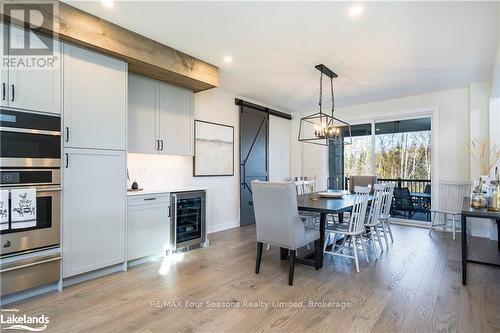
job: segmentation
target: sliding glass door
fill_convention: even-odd
[[[393,216],[409,220],[430,221],[431,187],[431,117],[405,119],[385,121],[376,121],[352,126],[352,145],[329,145],[329,188],[334,189],[346,189],[350,177],[357,175],[373,175],[383,182],[395,182],[396,186],[392,211]],[[343,183],[339,183],[339,178],[343,178]]]

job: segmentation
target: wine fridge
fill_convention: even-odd
[[[171,248],[175,250],[185,248],[204,243],[206,240],[206,227],[205,223],[206,213],[206,195],[205,191],[191,191],[187,192],[177,192],[171,194],[171,235],[170,239],[171,243]]]

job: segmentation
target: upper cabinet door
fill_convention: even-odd
[[[160,153],[171,155],[193,155],[193,92],[189,90],[167,84],[161,83],[160,88],[159,129],[160,127]]]
[[[71,45],[64,44],[63,106],[64,126],[65,135],[64,140],[64,147],[126,150],[127,86],[127,64],[123,61]]]
[[[159,153],[158,125],[157,114],[159,98],[159,85],[157,81],[134,75],[129,75],[128,90],[128,152],[137,153]]]
[[[47,44],[53,43],[53,55],[37,56],[38,55],[24,56],[23,50],[25,46],[25,30],[19,27],[13,25],[9,27],[9,38],[12,49],[10,56],[18,56],[26,61],[36,60],[36,65],[28,62],[23,66],[11,66],[8,71],[8,98],[8,105],[13,108],[53,113],[60,113],[60,71],[61,64],[60,49],[60,43],[48,37],[34,34],[33,32],[29,32],[30,50],[37,48],[42,49],[46,48]]]

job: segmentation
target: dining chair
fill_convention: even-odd
[[[395,182],[384,183],[384,195],[381,204],[379,221],[381,221],[377,228],[381,228],[385,241],[387,249],[389,247],[387,234],[389,234],[392,243],[393,241],[393,235],[389,219],[394,195],[394,191],[396,184]]]
[[[377,177],[373,176],[354,175],[349,177],[349,191],[354,194],[355,188],[356,186],[365,187],[370,185],[373,189],[374,184],[377,182]]]
[[[456,235],[456,221],[455,217],[461,214],[462,206],[464,197],[470,194],[471,186],[471,182],[458,182],[442,181],[439,185],[439,203],[438,208],[431,208],[431,213],[434,213],[429,232],[430,236],[433,229],[438,226],[442,226],[446,230],[447,227],[448,215],[451,215],[452,219],[452,226],[453,238],[455,241]],[[435,224],[435,219],[438,214],[444,214],[444,223],[440,224]]]
[[[378,242],[381,253],[383,252],[383,247],[380,235],[381,233],[385,235],[385,228],[382,227],[382,221],[380,218],[382,205],[386,195],[385,190],[385,184],[375,184],[373,190],[373,198],[367,215],[365,221],[365,227],[369,234],[374,253],[376,253],[375,241]],[[386,239],[386,245],[387,243],[387,237]]]
[[[336,224],[332,226],[328,226],[325,230],[328,234],[327,238],[323,246],[324,253],[354,259],[356,267],[356,270],[359,274],[358,246],[361,245],[364,252],[366,261],[369,263],[369,259],[367,253],[365,241],[363,234],[366,230],[364,225],[371,188],[369,187],[360,187],[358,186],[354,188],[355,194],[353,208],[348,223]],[[336,237],[337,235],[344,236],[343,240],[341,244],[337,244]],[[330,240],[333,242],[331,252],[326,249]],[[347,249],[347,253],[343,252]]]
[[[293,285],[294,269],[296,250],[312,242],[315,242],[315,268],[319,270],[319,256],[322,249],[320,241],[320,235],[319,231],[311,228],[307,228],[305,223],[303,222],[304,218],[299,215],[297,204],[297,195],[294,182],[268,182],[254,181],[251,183],[256,225],[257,251],[255,273],[259,274],[263,246],[264,242],[288,250],[289,270],[289,286]]]

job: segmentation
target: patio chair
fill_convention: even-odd
[[[431,210],[434,214],[428,235],[431,235],[432,230],[437,226],[442,226],[445,230],[447,226],[448,215],[452,215],[452,226],[453,238],[455,241],[456,233],[456,216],[460,215],[464,197],[470,194],[471,186],[471,182],[449,182],[445,181],[440,183],[439,188],[439,207]],[[440,224],[435,224],[436,215],[443,214],[444,216],[444,223]]]
[[[424,213],[430,213],[429,209],[423,206],[416,204],[412,199],[409,189],[406,186],[401,188],[394,188],[394,204],[393,211],[394,215],[400,215],[407,219],[411,219],[415,213],[419,212]],[[402,212],[402,214],[398,214],[397,212]]]

